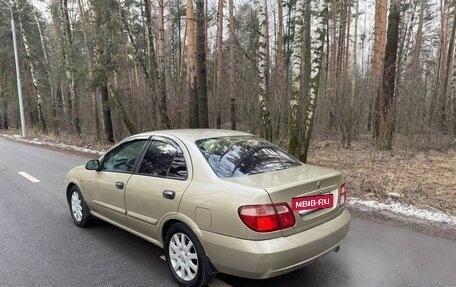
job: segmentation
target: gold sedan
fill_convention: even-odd
[[[110,149],[100,159],[90,160],[85,165],[73,168],[68,174],[66,180],[66,193],[73,222],[80,227],[86,226],[94,216],[143,238],[164,249],[167,262],[174,278],[182,286],[204,286],[213,274],[220,272],[242,277],[258,279],[269,278],[293,271],[302,267],[330,251],[337,251],[349,228],[350,216],[345,206],[347,195],[343,175],[334,170],[301,163],[274,145],[261,138],[238,131],[200,129],[196,130],[173,130],[144,133],[127,138]]]

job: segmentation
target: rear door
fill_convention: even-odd
[[[168,215],[177,213],[182,195],[190,182],[190,158],[184,153],[182,148],[174,141],[170,139],[162,137],[154,137],[150,143],[144,155],[141,160],[137,171],[130,179],[127,186],[126,195],[127,220],[130,226],[135,230],[154,239],[158,238],[158,227],[162,219]]]

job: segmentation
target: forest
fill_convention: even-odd
[[[449,0],[137,0],[0,0],[0,130],[20,130],[20,124],[10,7],[14,18],[19,52],[19,65],[25,108],[25,124],[29,134],[51,134],[57,137],[72,137],[89,139],[95,142],[112,143],[132,134],[150,130],[174,128],[221,128],[241,130],[257,134],[283,147],[305,163],[312,138],[331,138],[347,149],[359,138],[366,135],[377,150],[391,150],[399,137],[410,147],[418,150],[450,148],[456,136],[456,63],[455,45],[456,23],[456,2]]]

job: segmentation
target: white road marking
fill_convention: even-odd
[[[214,277],[207,285],[210,287],[232,287],[232,286],[225,282],[221,280],[216,277]]]
[[[17,173],[24,177],[30,181],[34,183],[37,183],[41,181],[36,178],[23,171]]]

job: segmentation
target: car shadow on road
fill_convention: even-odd
[[[132,286],[177,286],[173,280],[165,261],[159,258],[163,253],[162,249],[145,240],[130,233],[122,229],[98,219],[93,219],[89,226],[84,228],[84,232],[87,237],[94,242],[97,242],[96,247],[106,249],[102,252],[96,250],[95,252],[106,254],[107,252],[111,258],[104,258],[103,263],[112,263],[112,269],[117,269],[116,272],[120,269],[130,272],[125,279],[125,284]],[[133,278],[136,282],[130,284]],[[135,277],[127,280],[128,276]]]

